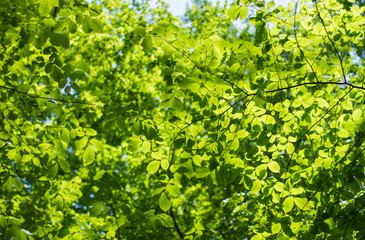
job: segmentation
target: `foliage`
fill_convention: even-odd
[[[365,126],[364,45],[365,23],[363,2],[326,0],[314,2],[291,2],[287,7],[277,6],[272,2],[240,0],[215,6],[208,1],[197,1],[181,21],[170,14],[165,3],[160,2],[156,8],[150,8],[148,1],[121,2],[117,0],[94,1],[90,4],[80,0],[3,0],[0,4],[0,72],[0,120],[0,165],[0,239],[300,239],[363,239],[365,232],[361,223],[365,222],[364,167]]]

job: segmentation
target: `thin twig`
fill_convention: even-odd
[[[326,27],[324,21],[320,15],[320,12],[317,5],[317,1],[314,1],[317,12],[317,14],[323,26],[326,33],[327,38],[328,38],[332,45],[334,49],[336,54],[340,61],[340,64],[342,72],[344,78],[344,82],[347,83],[347,81],[343,65],[343,61],[333,41],[330,37]]]
[[[18,90],[14,88],[7,87],[3,85],[0,85],[0,88],[2,88],[16,92],[20,94],[26,95],[29,97],[37,99],[43,99],[52,101],[61,102],[68,104],[79,104],[93,106],[101,108],[103,107],[96,104],[82,102],[76,101],[69,101],[61,99],[57,99],[49,97],[45,97],[34,95],[24,92]]]

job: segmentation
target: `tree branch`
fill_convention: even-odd
[[[27,95],[29,97],[37,99],[41,99],[53,101],[66,103],[69,104],[81,104],[86,105],[93,106],[101,108],[103,106],[96,105],[98,104],[87,103],[76,101],[67,101],[63,99],[57,99],[49,97],[45,97],[33,95],[25,92],[22,92],[14,88],[7,87],[2,85],[0,85],[0,89],[1,88],[9,90],[16,92],[20,94]]]
[[[170,208],[170,213],[169,211],[171,218],[172,216],[172,220],[173,218],[175,228],[179,235],[182,240],[184,237],[184,235],[181,231],[178,225],[172,210],[172,208]]]
[[[340,64],[344,80],[345,83],[347,83],[347,81],[343,65],[343,62],[341,57],[333,41],[330,37],[326,27],[324,21],[320,15],[320,13],[317,5],[317,1],[314,1],[317,12],[317,14],[323,26],[326,33],[327,38],[328,38],[332,45],[339,60],[340,60]]]
[[[243,93],[247,95],[247,93],[241,88],[236,84],[228,80],[221,76],[217,75],[217,74],[210,71],[206,69],[201,67],[196,63],[192,60],[190,58],[185,52],[177,48],[172,44],[165,39],[159,36],[156,36],[163,40],[177,51],[184,55],[194,66],[200,70],[208,73],[218,78],[231,85],[232,86],[236,87],[238,89]]]

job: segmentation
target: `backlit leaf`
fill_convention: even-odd
[[[83,154],[83,162],[85,166],[87,166],[93,163],[95,159],[95,153],[94,149],[90,143],[85,150]]]
[[[294,205],[294,198],[290,196],[291,197],[288,197],[284,200],[283,205],[283,209],[285,213],[287,213],[291,211],[293,209]]]
[[[270,170],[271,171],[275,173],[279,173],[280,171],[280,165],[275,161],[271,161],[268,163],[268,167]]]
[[[167,211],[170,209],[171,205],[171,203],[168,198],[165,192],[162,192],[159,199],[159,205],[162,210],[166,212]]]
[[[150,174],[154,174],[159,170],[160,166],[160,161],[154,160],[156,161],[152,161],[148,164],[147,169],[148,173]]]
[[[199,178],[203,178],[209,175],[210,174],[210,170],[208,168],[204,167],[198,167],[196,171],[196,177]]]

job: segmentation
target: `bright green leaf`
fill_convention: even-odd
[[[167,211],[170,209],[171,205],[171,203],[168,198],[165,192],[162,192],[159,199],[159,205],[162,210],[166,212]]]
[[[148,173],[150,174],[154,174],[159,170],[160,166],[160,161],[154,160],[156,161],[152,161],[148,164],[147,169]]]
[[[93,163],[95,159],[95,153],[94,149],[90,143],[85,150],[83,154],[83,162],[85,166],[87,166]]]
[[[168,184],[166,187],[167,192],[172,196],[175,197],[179,197],[180,195],[180,191],[179,187],[173,184]]]
[[[290,196],[291,197],[288,197],[284,200],[283,205],[283,209],[285,213],[287,213],[291,211],[293,209],[294,205],[294,198]]]

